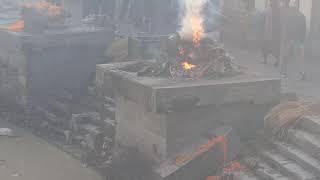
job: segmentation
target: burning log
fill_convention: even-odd
[[[219,45],[215,43],[215,41],[207,37],[201,39],[199,46],[195,46],[193,40],[189,39],[182,39],[178,33],[174,35],[170,36],[166,43],[164,50],[161,56],[157,58],[157,62],[141,65],[129,65],[129,67],[123,69],[127,72],[130,68],[130,72],[137,73],[138,76],[158,76],[165,77],[173,79],[190,79],[213,78],[217,78],[231,75],[236,74],[236,69],[233,65],[233,58],[229,56],[224,48]]]
[[[24,29],[24,22],[23,20],[19,20],[15,22],[11,24],[10,24],[3,28],[2,29],[13,32],[22,32]]]
[[[60,24],[64,24],[67,14],[63,7],[61,6],[54,5],[50,3],[44,1],[40,1],[40,2],[32,4],[31,3],[25,4],[23,5],[21,15],[22,13],[22,18],[17,21],[2,28],[3,29],[9,31],[16,32],[29,31],[33,32],[34,31],[42,31],[50,26]]]

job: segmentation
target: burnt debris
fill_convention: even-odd
[[[233,61],[233,59],[222,46],[211,39],[207,37],[202,39],[199,47],[195,47],[192,41],[183,39],[177,34],[172,36],[171,36],[162,43],[162,47],[160,55],[156,56],[156,62],[152,63],[143,63],[132,65],[122,69],[125,71],[137,73],[138,76],[163,77],[174,79],[201,79],[206,78],[211,79],[237,75],[240,73]]]

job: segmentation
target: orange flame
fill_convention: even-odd
[[[24,7],[27,8],[32,8],[40,10],[46,10],[49,16],[53,17],[58,16],[63,13],[63,7],[51,4],[51,3],[44,1],[39,1],[41,2],[33,3],[34,4],[30,3],[24,4]]]
[[[191,22],[192,31],[193,35],[193,43],[194,47],[199,47],[200,45],[200,40],[202,39],[204,32],[203,24],[202,22],[202,18],[199,16],[194,16],[196,15],[192,16],[190,20]]]
[[[181,166],[190,161],[196,158],[206,152],[207,152],[213,147],[217,144],[220,144],[223,150],[224,154],[224,165],[226,160],[227,154],[227,143],[228,141],[226,137],[224,136],[219,136],[211,139],[205,144],[201,145],[195,152],[189,155],[180,155],[176,157],[175,162],[177,165]]]
[[[238,171],[242,171],[246,170],[245,166],[241,165],[240,162],[236,161],[232,161],[228,166],[223,169],[223,175],[221,176],[210,176],[206,177],[206,180],[222,180],[224,175],[232,174],[233,173]]]
[[[246,167],[241,164],[240,162],[236,161],[232,161],[228,163],[226,162],[227,160],[227,153],[228,139],[224,136],[219,136],[211,139],[205,144],[201,145],[195,152],[189,155],[180,155],[176,157],[175,162],[177,165],[181,166],[190,161],[196,158],[202,154],[209,151],[211,148],[218,144],[222,148],[223,152],[223,164],[224,168],[223,169],[222,176],[208,176],[207,175],[206,180],[222,180],[222,177],[225,175],[231,174],[238,171],[242,171],[246,170]]]
[[[222,178],[219,176],[209,176],[205,179],[208,180],[220,180]]]
[[[23,20],[19,20],[14,23],[10,24],[3,28],[5,29],[5,30],[13,32],[22,32],[24,29],[24,22]]]
[[[186,61],[182,63],[183,68],[186,70],[190,70],[196,67],[196,65],[191,64]]]
[[[224,174],[229,174],[234,172],[239,171],[245,170],[245,168],[242,164],[241,166],[241,163],[237,161],[233,161],[228,165],[230,166],[225,167],[223,171]]]

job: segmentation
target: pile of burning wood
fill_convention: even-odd
[[[48,28],[49,27],[60,27],[64,25],[65,23],[66,18],[69,16],[65,9],[61,6],[55,5],[45,1],[39,1],[41,2],[33,3],[27,3],[22,6],[21,17],[20,19],[15,22],[11,24],[9,24],[5,27],[1,29],[3,29],[14,32],[20,32],[24,31],[31,32],[40,32]]]
[[[127,70],[134,71],[131,69],[136,69],[138,76],[159,76],[174,79],[201,79],[205,78],[208,79],[224,77],[228,76],[232,76],[239,73],[236,67],[233,62],[233,59],[220,44],[217,43],[212,39],[208,37],[205,37],[200,40],[198,44],[195,44],[193,40],[186,39],[182,39],[177,32],[177,34],[170,36],[162,45],[162,51],[160,56],[155,58],[158,60],[154,63],[146,64],[139,69],[131,67],[132,68],[128,67]]]
[[[24,27],[26,31],[42,31],[50,27],[59,27],[63,26],[68,15],[64,8],[61,6],[56,5],[49,3],[45,1],[40,1],[40,2],[32,4],[25,4],[22,9],[22,16],[24,23]]]
[[[218,44],[213,40],[209,38],[204,38],[199,41],[199,44],[194,44],[189,41],[178,38],[178,44],[177,42],[178,50],[176,59],[170,67],[170,76],[173,78],[180,78],[182,77],[196,79],[208,77],[209,78],[221,77],[226,75],[230,75],[235,69],[232,63],[232,58],[226,51],[223,47]]]

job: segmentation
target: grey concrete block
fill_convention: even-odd
[[[296,145],[302,149],[303,151],[308,153],[314,157],[318,159],[320,159],[320,141],[318,137],[314,135],[304,131],[298,130],[290,130],[289,133],[289,138],[290,142]]]
[[[320,116],[305,116],[299,123],[299,124],[304,131],[305,129],[305,131],[313,133],[318,134],[320,135]]]
[[[0,41],[5,43],[0,43],[0,67],[0,75],[5,74],[7,75],[0,78],[8,83],[0,82],[0,96],[6,96],[2,93],[5,89],[4,84],[7,84],[10,88],[14,97],[11,101],[20,105],[26,105],[29,100],[44,98],[48,101],[47,99],[53,92],[62,94],[62,92],[68,90],[75,94],[85,91],[90,84],[95,72],[95,65],[104,61],[104,52],[113,37],[113,31],[109,29],[100,29],[92,30],[84,28],[74,27],[70,27],[36,34],[29,34],[25,32],[15,33],[4,31],[0,31]],[[8,73],[2,71],[4,68]]]
[[[107,77],[104,83],[108,83],[111,88],[112,85],[114,91],[146,107],[149,111],[158,112],[166,109],[171,100],[178,97],[187,95],[196,97],[200,100],[197,106],[217,105],[246,102],[251,102],[257,104],[264,104],[279,101],[281,95],[280,90],[281,83],[279,79],[275,78],[261,77],[245,72],[243,75],[227,78],[207,80],[208,79],[202,79],[194,81],[182,80],[172,80],[167,78],[155,77],[139,77],[134,73],[121,71],[121,69],[131,64],[131,65],[138,62],[126,62],[122,63],[118,63],[98,65],[97,69],[99,78],[97,84],[100,88],[103,74]]]
[[[306,169],[309,170],[318,175],[320,175],[320,162],[310,155],[306,153],[299,148],[291,144],[275,141],[273,143],[278,150],[286,157],[295,161],[300,165]]]
[[[161,164],[169,159],[175,159],[181,155],[196,154],[198,145],[203,148],[209,140],[222,134],[211,134],[213,130],[223,126],[229,126],[232,132],[240,130],[242,135],[238,136],[231,133],[227,135],[228,140],[228,160],[233,160],[237,151],[242,147],[238,144],[234,146],[233,137],[244,137],[243,134],[249,134],[253,135],[259,128],[263,129],[263,119],[264,115],[274,103],[280,100],[280,80],[276,78],[270,78],[258,77],[248,72],[238,76],[219,79],[200,79],[191,81],[189,80],[175,80],[159,77],[141,77],[132,72],[126,72],[120,69],[127,65],[137,63],[135,62],[125,62],[123,63],[104,64],[97,66],[97,86],[104,90],[99,94],[106,95],[105,90],[109,91],[111,87],[116,106],[116,119],[117,123],[116,140],[118,144],[130,147],[135,147],[148,159],[156,165]],[[211,156],[217,153],[221,160],[221,147],[212,149],[220,149],[220,151],[215,150],[211,153],[205,153],[180,166],[170,164],[166,164],[164,168],[160,168],[160,173],[161,177],[173,177],[173,179],[204,179],[206,175],[211,175],[215,173],[209,170],[216,165],[221,166],[221,162]],[[191,97],[197,101],[187,108],[172,108],[172,104],[176,105],[187,101],[178,101],[186,97]],[[204,142],[199,145],[198,142]]]
[[[261,153],[263,159],[277,168],[281,173],[293,178],[293,179],[306,180],[315,180],[316,178],[316,176],[303,168],[299,165],[293,161],[285,157],[281,154],[278,152],[274,150],[263,150]]]
[[[258,177],[251,173],[247,171],[238,171],[240,172],[235,172],[234,175],[233,180],[259,180],[262,179]]]
[[[290,178],[283,175],[278,171],[272,168],[267,164],[263,162],[259,162],[258,166],[255,170],[254,168],[256,174],[263,179],[270,180],[291,180]]]

